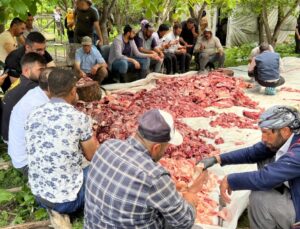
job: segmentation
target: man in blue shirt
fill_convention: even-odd
[[[251,194],[249,198],[249,203],[248,213],[251,229],[259,229],[266,228],[270,229],[281,228],[299,228],[300,220],[300,122],[300,117],[299,113],[295,108],[287,106],[273,106],[263,113],[260,117],[259,125],[262,132],[262,141],[250,147],[223,154],[200,161],[207,168],[217,163],[222,165],[254,163],[258,163],[258,170],[253,172],[235,173],[225,176],[220,186],[221,196],[226,203],[230,203],[230,192],[236,190],[252,190]]]
[[[75,58],[75,62],[74,66],[76,71],[79,73],[80,77],[90,77],[94,80],[99,82],[99,84],[107,77],[108,73],[107,69],[107,65],[104,59],[96,47],[92,45],[92,40],[90,37],[86,36],[82,38],[82,48],[77,49],[76,52]]]

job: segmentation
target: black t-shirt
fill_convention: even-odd
[[[76,10],[75,14],[76,14],[75,33],[77,36],[81,37],[88,36],[92,36],[93,32],[93,26],[95,21],[98,21],[98,17],[96,11],[92,8],[87,9],[89,10],[84,11],[80,10]]]
[[[21,63],[21,59],[25,53],[25,47],[23,46],[13,51],[9,54],[5,60],[5,70],[8,69],[8,75],[17,78],[19,78],[22,72],[21,66],[20,61]],[[5,92],[10,87],[11,83],[9,77],[7,77],[4,82],[2,86],[2,90]],[[45,52],[43,56],[45,59],[47,64],[54,60],[53,59],[50,54],[46,51]]]
[[[128,57],[132,56],[131,55],[131,47],[130,42],[125,43],[123,40],[124,46],[124,48],[122,52],[122,55],[124,55]]]
[[[2,108],[1,133],[2,136],[4,140],[8,141],[8,136],[9,124],[11,112],[13,108],[18,102],[29,90],[34,88],[38,86],[38,82],[33,81],[21,75],[20,78],[20,84],[18,85],[14,88],[7,92],[7,93],[4,97],[1,103]]]
[[[196,41],[196,38],[194,38],[192,31],[187,28],[187,22],[185,21],[183,22],[182,23],[182,31],[180,37],[182,37],[184,41],[188,43],[189,44],[194,45]],[[194,23],[195,28],[195,32],[198,33],[199,33],[198,27],[199,26]]]

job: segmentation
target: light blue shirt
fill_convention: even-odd
[[[105,61],[104,59],[96,47],[92,46],[90,53],[88,53],[88,54],[84,52],[83,48],[80,48],[76,50],[75,61],[78,63],[80,63],[80,68],[83,72],[87,73],[91,73],[91,69],[94,65],[99,64],[105,63]]]
[[[12,111],[9,126],[9,134],[8,153],[12,159],[12,163],[15,168],[21,168],[27,165],[28,163],[25,145],[25,131],[24,129],[27,118],[33,109],[48,102],[49,99],[43,90],[38,86],[33,89],[29,90],[22,98],[14,107]]]

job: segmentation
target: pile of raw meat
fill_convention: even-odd
[[[227,209],[225,208],[219,211],[219,204],[212,196],[213,191],[217,196],[220,180],[216,175],[209,171],[209,177],[207,183],[203,186],[201,191],[197,193],[199,200],[197,208],[197,215],[196,222],[198,223],[212,225],[217,225],[217,217],[220,217],[225,220],[229,220],[231,217],[228,213]],[[170,172],[171,176],[175,183],[176,187],[178,191],[184,190],[187,186],[192,180],[194,174],[195,164],[196,160],[192,159],[178,159],[164,158],[159,161],[159,163]]]
[[[100,143],[109,138],[125,139],[136,131],[138,117],[149,109],[155,108],[162,109],[172,114],[175,119],[175,125],[184,137],[184,141],[182,145],[169,147],[161,164],[170,171],[175,182],[180,182],[189,183],[196,161],[206,157],[221,153],[215,146],[224,143],[224,141],[218,132],[213,132],[203,129],[194,130],[181,121],[181,118],[202,117],[212,119],[210,126],[220,126],[228,128],[235,126],[239,128],[256,128],[256,122],[259,115],[257,112],[248,111],[257,108],[257,103],[244,94],[243,89],[250,85],[237,78],[230,77],[217,72],[213,72],[205,76],[194,75],[186,77],[172,78],[164,78],[156,80],[156,88],[149,90],[144,89],[135,93],[127,92],[119,92],[106,96],[99,101],[87,103],[79,102],[77,106],[78,109],[92,116],[95,121],[94,129]],[[218,216],[218,203],[209,197],[208,193],[213,189],[217,187],[218,181],[215,175],[211,174],[209,183],[205,189],[199,195],[201,204],[197,210],[198,214],[197,221],[206,224],[213,224],[212,217]],[[212,110],[211,107],[224,108],[229,108],[233,106],[239,106],[249,110],[244,112],[243,117],[230,113],[220,113]],[[214,140],[214,144],[208,144],[207,139]]]

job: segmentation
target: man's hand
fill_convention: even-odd
[[[216,157],[214,156],[212,157],[207,158],[200,160],[202,161],[197,162],[197,164],[198,164],[202,163],[204,168],[204,170],[208,168],[213,166],[214,165],[218,162]]]
[[[85,73],[82,71],[81,70],[79,75],[81,79],[82,78],[87,77],[86,73]]]
[[[195,208],[197,207],[199,198],[198,197],[196,194],[197,193],[187,192],[183,192],[182,194],[184,199]]]
[[[0,86],[2,86],[3,82],[4,84],[5,78],[9,75],[6,73],[0,76]]]
[[[135,69],[140,69],[141,67],[139,62],[135,60],[133,60],[133,62]]]
[[[225,176],[222,181],[220,185],[220,194],[223,201],[228,204],[231,202],[231,199],[229,195],[231,195],[232,191],[228,183],[227,176]]]
[[[98,65],[94,65],[91,69],[91,73],[92,75],[96,75],[97,71],[100,66],[97,64]]]
[[[206,171],[200,171],[200,175],[193,181],[192,185],[188,188],[188,192],[191,192],[196,193],[202,190],[203,185],[207,183],[208,177],[208,172]]]
[[[153,53],[149,55],[150,58],[154,60],[160,61],[161,60],[157,53]]]

